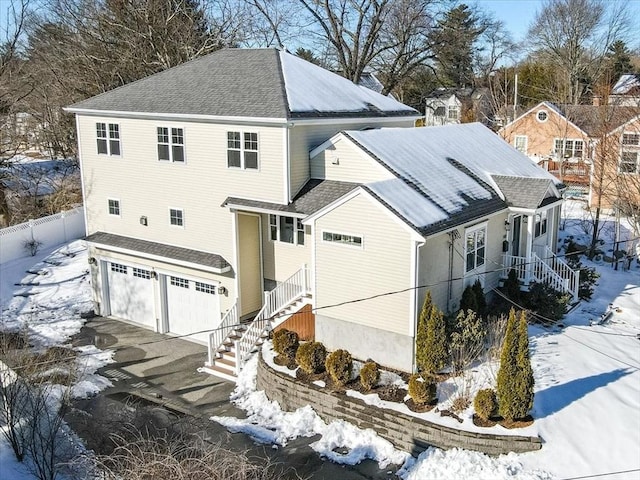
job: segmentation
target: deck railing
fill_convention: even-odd
[[[218,350],[234,328],[238,326],[239,320],[237,306],[237,302],[236,301],[223,317],[218,327],[209,335],[208,364],[212,366],[214,359],[220,357]]]
[[[264,305],[242,335],[241,339],[236,342],[236,356],[237,360],[236,369],[236,374],[238,373],[248,356],[254,348],[266,329],[271,328],[271,317],[276,313],[299,298],[309,293],[310,289],[309,274],[309,270],[305,265],[299,270],[286,280],[280,283],[271,291],[267,294]]]

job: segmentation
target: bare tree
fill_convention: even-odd
[[[569,87],[565,99],[558,99],[564,103],[578,104],[590,84],[597,82],[604,68],[607,51],[614,40],[624,38],[630,24],[626,2],[614,0],[546,0],[534,20],[529,32],[532,46],[558,68],[564,74],[564,83]]]

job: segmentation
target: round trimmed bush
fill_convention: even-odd
[[[419,374],[412,374],[408,383],[408,393],[415,403],[420,404],[430,404],[436,401],[437,386],[435,382],[429,377],[426,379]]]
[[[279,354],[291,359],[295,358],[296,352],[299,346],[299,337],[296,332],[285,329],[281,329],[273,333],[273,349]]]
[[[474,408],[477,415],[483,420],[487,420],[497,412],[498,405],[495,391],[489,388],[480,390],[476,395],[474,402]]]
[[[364,390],[367,391],[371,390],[378,383],[380,376],[379,368],[376,362],[371,361],[367,361],[363,366],[360,371],[360,382]]]
[[[334,383],[340,386],[345,385],[351,378],[352,366],[352,358],[349,352],[345,350],[340,349],[331,353],[326,359],[325,366]]]
[[[326,357],[326,349],[322,343],[318,342],[308,342],[300,345],[296,353],[295,358],[296,362],[304,372],[310,374],[321,373],[324,369]]]

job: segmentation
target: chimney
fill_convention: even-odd
[[[601,101],[602,97],[600,96],[593,96],[592,101],[592,105],[595,106],[599,106],[601,105]]]

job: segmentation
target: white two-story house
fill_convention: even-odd
[[[225,49],[68,107],[76,116],[95,307],[98,313],[209,344],[208,371],[232,378],[266,329],[285,321],[332,348],[347,348],[358,358],[373,358],[382,364],[411,371],[414,366],[416,313],[428,288],[442,309],[455,310],[465,286],[480,278],[487,291],[497,285],[506,264],[516,266],[524,283],[538,279],[542,267],[533,268],[535,257],[544,265],[538,246],[554,250],[561,198],[556,180],[480,124],[427,128],[412,128],[419,112],[294,56],[274,49]]]

